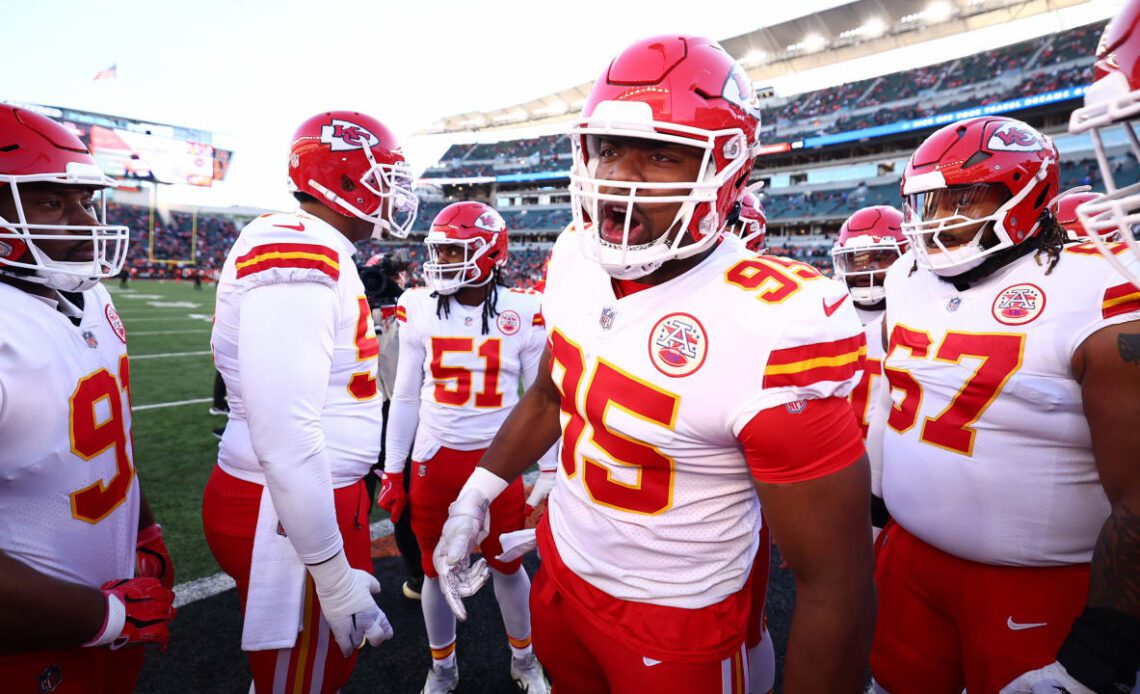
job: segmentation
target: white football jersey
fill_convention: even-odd
[[[581,253],[578,233],[571,229],[561,235],[553,250],[542,309],[550,335],[552,378],[562,392],[562,450],[556,485],[549,498],[548,518],[557,549],[565,564],[583,580],[619,599],[693,609],[712,605],[739,591],[747,579],[758,545],[760,508],[751,473],[737,436],[759,411],[779,406],[798,407],[800,400],[847,396],[857,382],[865,355],[862,330],[845,288],[802,263],[750,253],[738,243],[722,243],[700,264],[668,282],[616,299],[610,276]]]
[[[852,406],[861,428],[864,440],[868,438],[869,427],[880,399],[883,385],[882,372],[882,361],[885,353],[882,344],[882,335],[883,311],[871,312],[859,310],[860,317],[868,316],[869,320],[865,321],[864,330],[867,347],[867,357],[862,378],[850,395]]]
[[[102,284],[84,292],[79,325],[39,298],[0,282],[0,300],[5,310],[0,332],[0,549],[40,572],[67,581],[96,587],[112,579],[133,578],[140,498],[133,457],[129,367],[124,326]]]
[[[1096,470],[1080,387],[1071,374],[1071,357],[1088,336],[1107,325],[1140,319],[1140,291],[1128,284],[1088,243],[1067,247],[1052,273],[1030,253],[963,292],[924,269],[911,272],[913,258],[909,254],[893,265],[887,276],[889,349],[883,368],[891,390],[892,407],[884,434],[883,496],[892,516],[908,531],[948,553],[974,561],[1000,565],[1041,566],[1088,562],[1100,529],[1111,510]]]
[[[430,460],[441,446],[457,450],[475,450],[487,447],[519,398],[520,381],[526,387],[533,381],[547,339],[540,308],[541,295],[534,291],[500,288],[497,297],[498,316],[489,321],[489,334],[482,334],[483,305],[467,306],[451,299],[448,313],[437,316],[437,300],[426,287],[404,291],[398,302],[396,316],[400,326],[400,338],[407,350],[401,350],[401,358],[420,363],[419,417],[412,454],[413,461]],[[397,378],[397,394],[404,383]]]
[[[335,290],[337,299],[332,361],[326,398],[322,408],[322,428],[335,488],[358,482],[378,459],[383,418],[382,402],[377,385],[378,343],[362,283],[352,259],[356,247],[334,228],[309,214],[265,214],[244,227],[228,255],[219,278],[213,334],[211,341],[215,364],[225,381],[231,414],[219,451],[219,465],[230,475],[264,485],[264,475],[251,444],[238,367],[238,345],[241,303],[244,293],[260,286],[282,282],[323,284]],[[279,319],[290,320],[286,313]]]

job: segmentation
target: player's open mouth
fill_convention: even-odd
[[[642,232],[646,227],[642,213],[635,206],[619,203],[604,203],[602,207],[602,223],[600,229],[600,235],[603,241],[617,245],[622,244],[628,215],[629,219],[629,229],[628,238],[623,240],[630,246],[642,245],[647,240],[642,238]]]

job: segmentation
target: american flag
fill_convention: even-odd
[[[117,64],[112,64],[112,65],[95,73],[92,79],[93,81],[113,79],[117,76]]]

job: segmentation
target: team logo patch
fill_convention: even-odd
[[[124,324],[116,310],[112,305],[108,304],[105,313],[109,324],[113,331],[125,345],[127,342],[127,338]]]
[[[38,683],[40,694],[47,694],[56,690],[63,683],[63,678],[61,669],[58,664],[53,664],[44,669],[38,677]]]
[[[1033,284],[1022,283],[1013,285],[999,292],[992,306],[992,313],[995,320],[1006,325],[1023,325],[1033,321],[1042,313],[1046,304],[1046,296],[1042,289]]]
[[[684,377],[692,374],[702,366],[707,355],[708,347],[707,335],[703,326],[695,317],[685,313],[674,313],[661,318],[654,326],[650,334],[648,347],[651,361],[660,372],[671,377]]]
[[[513,335],[519,331],[521,324],[521,320],[518,314],[512,310],[507,310],[499,314],[497,321],[498,328],[504,335]]]
[[[990,137],[986,148],[992,151],[1007,151],[1030,152],[1038,151],[1044,148],[1044,144],[1040,140],[1038,136],[1019,123],[1005,123],[995,130]]]
[[[330,124],[322,126],[320,141],[330,146],[331,151],[344,151],[358,149],[371,148],[379,144],[379,140],[376,135],[359,125],[345,120],[333,119]]]
[[[506,227],[505,221],[497,211],[489,210],[478,217],[474,224],[475,227],[481,230],[493,233],[497,233],[503,231]]]

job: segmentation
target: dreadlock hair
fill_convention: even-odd
[[[500,315],[497,309],[498,287],[507,287],[500,266],[494,266],[491,271],[491,279],[488,284],[482,307],[482,319],[481,334],[485,335],[489,334],[490,321]],[[450,302],[453,295],[442,295],[434,291],[429,295],[437,300],[436,318],[447,319],[450,315]]]

